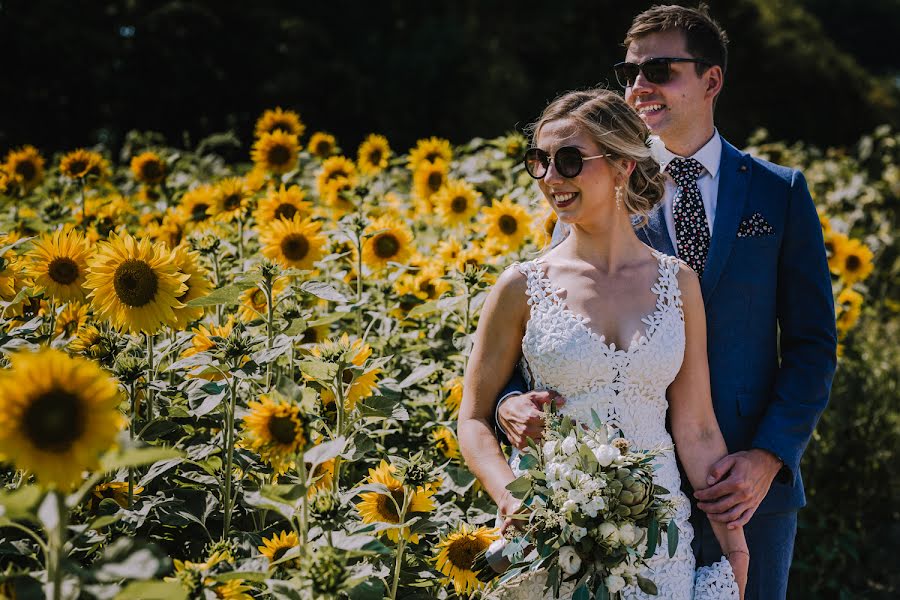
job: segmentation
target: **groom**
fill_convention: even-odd
[[[700,567],[719,560],[722,555],[707,519],[744,526],[751,556],[746,599],[785,598],[799,510],[806,503],[799,461],[827,400],[836,363],[836,337],[832,289],[819,220],[803,176],[798,171],[774,165],[740,152],[720,136],[714,125],[714,105],[723,85],[727,59],[727,35],[702,7],[656,6],[636,16],[625,38],[626,60],[615,67],[627,101],[666,146],[657,150],[662,169],[668,174],[664,201],[637,235],[658,250],[684,259],[700,276],[708,323],[708,351],[713,401],[718,421],[731,454],[716,462],[708,476],[709,488],[696,492],[692,521],[695,529],[694,551]],[[540,432],[542,405],[559,398],[555,391],[531,390],[517,371],[497,403],[498,434],[520,448]]]

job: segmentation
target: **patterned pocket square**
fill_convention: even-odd
[[[737,237],[759,237],[773,235],[774,229],[765,219],[761,213],[757,212],[750,217],[744,219],[740,225],[737,233]]]

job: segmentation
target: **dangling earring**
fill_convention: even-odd
[[[615,187],[615,194],[617,210],[621,210],[623,191],[623,187],[620,185]]]

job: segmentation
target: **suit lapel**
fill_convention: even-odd
[[[676,251],[672,244],[663,211],[661,202],[648,216],[648,223],[643,227],[637,230],[639,234],[643,234],[644,240],[657,250],[664,253],[672,256],[676,256]]]
[[[749,156],[742,153],[723,139],[722,154],[716,212],[710,248],[701,283],[703,298],[708,301],[721,275],[733,246],[740,220],[743,213],[749,188],[750,172],[750,163]]]

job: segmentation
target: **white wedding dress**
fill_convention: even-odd
[[[653,251],[659,263],[659,277],[651,289],[657,297],[656,311],[642,319],[647,326],[646,335],[634,340],[626,351],[607,344],[604,337],[591,329],[585,317],[569,310],[542,270],[542,258],[516,265],[526,277],[531,314],[522,343],[523,359],[520,366],[535,389],[553,389],[567,399],[561,411],[589,426],[592,408],[606,424],[621,431],[636,449],[668,448],[656,460],[655,482],[672,492],[680,538],[676,556],[669,558],[666,544],[662,542],[649,562],[649,572],[644,574],[658,586],[659,596],[649,596],[633,585],[619,592],[624,599],[661,598],[683,600],[738,599],[738,591],[730,565],[724,558],[713,566],[696,570],[691,545],[694,534],[689,521],[690,503],[683,493],[672,440],[665,426],[667,406],[666,390],[681,368],[685,345],[684,317],[676,274],[679,268],[678,259]],[[532,571],[505,583],[488,594],[487,598],[532,600],[542,598],[546,572]],[[514,455],[510,463],[517,475],[518,456]],[[570,597],[572,589],[561,589],[561,598]]]

